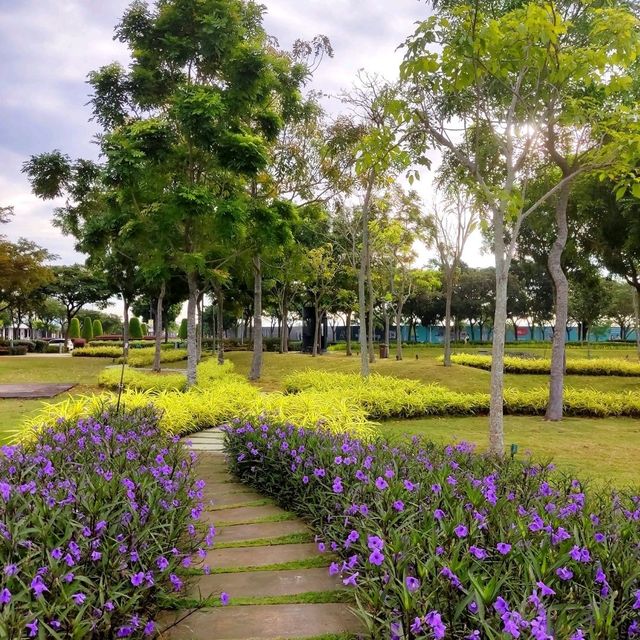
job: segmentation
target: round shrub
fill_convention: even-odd
[[[141,340],[143,336],[140,320],[135,316],[130,319],[129,324],[129,340]]]
[[[178,337],[182,340],[186,340],[187,339],[188,331],[188,320],[185,318],[183,318],[180,325],[178,333]]]
[[[93,337],[95,338],[103,335],[103,329],[101,321],[98,319],[94,319],[92,326],[93,332]]]
[[[143,338],[147,336],[149,331],[148,326],[146,323],[142,323],[141,326],[142,336]]]
[[[88,342],[93,339],[93,325],[92,321],[90,317],[85,317],[83,321],[82,330],[82,338]]]
[[[69,338],[73,339],[81,337],[81,329],[79,319],[75,316],[71,321],[69,327]]]
[[[100,418],[61,423],[40,433],[31,447],[3,446],[0,461],[0,498],[5,516],[0,523],[0,561],[4,569],[0,582],[0,636],[8,638],[38,637],[43,638],[138,638],[155,635],[153,620],[162,600],[181,590],[185,578],[182,569],[200,549],[211,543],[213,530],[205,534],[196,521],[204,507],[199,500],[204,484],[194,478],[193,460],[179,441],[166,437],[156,426],[156,416],[147,409],[126,415],[102,414]]]

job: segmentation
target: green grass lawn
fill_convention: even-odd
[[[560,423],[549,423],[537,417],[507,416],[505,420],[506,442],[519,444],[519,456],[525,456],[529,450],[535,458],[544,460],[553,458],[562,469],[622,485],[640,482],[636,461],[640,459],[640,422],[629,418],[603,419],[587,419],[569,418]],[[102,368],[111,364],[111,360],[95,358],[29,358],[15,357],[0,359],[0,383],[31,382],[72,382],[77,384],[70,394],[98,392],[97,377]],[[437,360],[440,349],[406,349],[406,359],[399,363],[393,358],[375,361],[371,369],[378,373],[422,380],[426,383],[437,382],[451,389],[464,392],[489,391],[489,372],[462,366],[445,369]],[[439,442],[449,442],[462,439],[476,443],[481,448],[487,445],[487,417],[454,417],[391,421],[381,424],[381,431],[392,438],[419,434]],[[294,371],[312,368],[334,371],[359,371],[359,356],[346,357],[344,353],[336,352],[314,358],[298,353],[284,354],[264,353],[264,374],[258,385],[266,391],[281,390],[283,376]],[[0,400],[0,441],[5,440],[26,416],[37,410],[43,400]],[[566,385],[578,388],[593,388],[605,391],[640,391],[640,378],[568,376]],[[548,377],[539,375],[506,375],[506,386],[529,388],[546,386]],[[232,352],[227,355],[241,375],[248,373],[252,354],[248,352]],[[635,355],[632,348],[592,350],[592,355],[633,357],[620,351],[628,351]],[[586,356],[586,350],[572,349],[572,357]],[[186,362],[170,363],[169,368],[185,368]],[[54,400],[64,400],[65,393]]]

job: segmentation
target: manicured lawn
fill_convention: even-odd
[[[560,423],[549,423],[539,417],[523,416],[505,416],[505,438],[507,445],[514,443],[518,445],[517,457],[522,458],[532,455],[539,461],[553,460],[563,471],[577,474],[581,478],[592,478],[622,486],[640,484],[640,471],[637,464],[640,459],[640,421],[629,418],[595,419],[567,418]],[[380,425],[382,433],[392,439],[418,435],[440,443],[448,443],[461,440],[476,443],[481,450],[487,447],[488,439],[488,419],[484,416],[387,421]]]

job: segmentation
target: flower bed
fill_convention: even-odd
[[[580,358],[566,360],[566,373],[570,375],[615,376],[623,376],[627,377],[640,376],[640,363],[612,358],[596,358],[592,359]],[[506,373],[519,374],[550,374],[551,360],[547,358],[528,358],[505,356],[504,361],[504,369]],[[492,356],[463,353],[464,354],[453,354],[451,358],[453,363],[487,370],[491,369]]]
[[[323,538],[319,546],[335,551],[341,559],[331,565],[331,573],[341,573],[344,583],[355,586],[359,611],[374,638],[446,638],[464,639],[532,638],[543,640],[619,639],[640,636],[640,497],[630,495],[589,493],[579,481],[558,475],[548,468],[508,460],[500,463],[474,454],[468,445],[443,448],[417,441],[396,448],[308,430],[237,423],[227,429],[226,442],[232,472],[309,520]]]
[[[61,422],[41,433],[31,447],[3,447],[0,457],[0,562],[4,568],[0,578],[0,638],[88,638],[141,637],[154,635],[153,619],[161,600],[181,589],[183,581],[182,568],[190,565],[192,556],[211,542],[213,530],[204,535],[197,522],[204,483],[195,480],[192,459],[180,443],[163,435],[156,425],[155,415],[147,409],[123,416],[105,414],[76,422]]]

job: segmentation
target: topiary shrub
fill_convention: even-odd
[[[77,317],[71,320],[69,327],[69,338],[72,339],[81,337],[81,328],[80,323]]]
[[[46,353],[47,351],[48,345],[48,341],[39,339],[38,339],[34,341],[35,346],[34,351],[37,353]]]
[[[85,339],[81,338],[76,338],[78,339],[72,339],[72,342],[74,349],[82,348],[86,346],[87,342]]]
[[[142,323],[141,326],[142,336],[143,338],[147,336],[149,331],[148,326],[146,323]]]
[[[82,328],[82,332],[81,337],[88,342],[93,339],[93,325],[90,317],[85,317],[83,323]]]
[[[93,330],[93,337],[95,338],[103,335],[103,329],[101,321],[99,319],[95,319],[93,322],[92,326]]]
[[[129,340],[141,340],[143,336],[140,320],[135,316],[130,319],[129,324]]]
[[[182,340],[186,340],[187,339],[188,327],[188,322],[186,318],[182,319],[178,333],[178,337]]]

